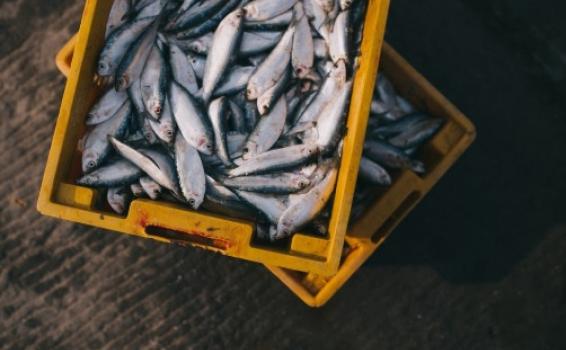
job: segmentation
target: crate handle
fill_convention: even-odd
[[[411,209],[420,199],[422,197],[422,193],[418,191],[412,191],[401,203],[398,207],[372,236],[371,240],[375,243],[382,239],[386,238],[390,233],[407,214]]]
[[[204,236],[201,234],[192,233],[163,227],[155,225],[149,225],[144,228],[145,234],[151,237],[156,237],[168,240],[171,243],[185,247],[193,245],[208,247],[223,250],[227,250],[230,246],[229,242],[222,239]]]

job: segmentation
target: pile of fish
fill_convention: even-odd
[[[329,201],[334,191],[347,111],[361,38],[365,0],[183,0],[115,0],[108,19],[105,42],[98,58],[95,82],[105,89],[86,117],[88,131],[79,144],[82,155],[82,175],[78,184],[107,189],[107,202],[116,213],[125,214],[132,198],[141,197],[171,201],[232,217],[250,219],[258,223],[257,236],[262,239],[273,241],[288,237],[303,227],[325,235]],[[408,116],[410,104],[398,97],[388,81],[383,78],[372,107],[378,127],[370,132],[360,170],[360,175],[374,184],[387,185],[391,179],[384,168],[409,168],[424,172],[423,165],[407,156],[424,140],[421,123],[432,119]]]

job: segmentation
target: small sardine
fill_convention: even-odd
[[[292,41],[295,30],[295,26],[291,24],[277,45],[252,75],[247,85],[247,93],[246,95],[249,100],[255,100],[276,83],[281,77],[288,66],[291,58]]]
[[[230,95],[242,90],[245,88],[250,76],[254,71],[256,67],[248,66],[235,66],[226,73],[226,77],[221,80],[219,84],[214,91],[214,97],[217,97],[225,95]]]
[[[208,118],[204,114],[196,102],[186,90],[173,80],[170,85],[169,100],[176,123],[181,133],[187,142],[201,152],[208,155],[212,154],[214,149],[213,134],[212,129],[209,124]]]
[[[338,61],[342,60],[347,63],[348,61],[349,44],[348,39],[348,31],[347,31],[349,24],[349,11],[340,12],[336,18],[333,28],[330,34],[330,38],[328,42],[330,56],[332,60],[336,65]]]
[[[246,30],[259,31],[281,31],[286,29],[293,18],[293,14],[292,10],[289,10],[279,15],[264,21],[247,21],[244,23],[244,27]]]
[[[176,165],[179,178],[179,182],[182,194],[189,204],[194,209],[198,209],[202,203],[204,199],[206,188],[206,184],[204,168],[198,151],[188,143],[186,141],[181,135],[178,135],[175,142]]]
[[[299,145],[267,151],[247,160],[243,161],[238,167],[228,171],[228,175],[232,177],[262,173],[286,169],[306,163],[308,161],[318,154],[318,147],[313,144],[305,144],[303,145]]]
[[[155,44],[153,46],[146,63],[141,76],[141,93],[145,108],[148,114],[154,119],[159,119],[161,115],[166,94],[167,80],[167,66],[160,50]]]
[[[175,138],[176,126],[168,99],[164,100],[164,106],[161,118],[157,121],[149,118],[147,119],[152,129],[159,139],[163,141],[166,145],[172,145]]]
[[[287,113],[287,104],[284,96],[281,96],[279,100],[268,114],[260,119],[255,128],[250,135],[246,143],[243,153],[243,159],[248,159],[269,150],[277,141],[282,134],[285,124]]]
[[[113,117],[102,123],[98,124],[90,131],[86,137],[82,157],[82,169],[84,173],[88,173],[101,165],[104,160],[108,155],[111,149],[108,139],[109,135],[117,138],[121,138],[126,134],[131,117],[131,106],[129,102],[123,104]]]
[[[233,56],[233,51],[236,49],[241,33],[242,18],[243,14],[241,8],[232,12],[221,21],[216,31],[215,31],[210,53],[207,57],[203,81],[203,100],[206,104],[209,100],[215,88],[220,80],[230,61]]]
[[[152,49],[156,38],[159,21],[155,20],[134,43],[121,61],[116,71],[115,84],[115,88],[117,91],[121,91],[125,90],[131,86],[133,82],[139,79],[144,68],[145,64]]]
[[[368,158],[362,156],[360,163],[359,172],[359,176],[363,179],[374,185],[387,186],[391,185],[391,178],[389,174],[385,169],[375,162]]]
[[[258,193],[244,191],[238,190],[233,190],[239,197],[265,215],[266,217],[271,223],[276,224],[283,213],[287,207],[283,199],[277,196],[270,194],[269,195]]]
[[[121,159],[110,161],[106,164],[83,176],[77,180],[77,184],[95,187],[112,187],[126,185],[137,181],[142,175],[142,170],[127,160]]]
[[[105,38],[107,38],[115,29],[119,27],[127,21],[127,15],[130,10],[130,4],[131,0],[115,0],[110,11],[110,12],[106,26]]]
[[[94,125],[99,124],[106,121],[115,115],[118,110],[126,103],[128,98],[127,94],[123,92],[118,92],[114,89],[111,88],[96,102],[89,112],[87,116],[86,123],[88,125]]]
[[[397,169],[410,169],[417,173],[423,173],[426,171],[423,163],[417,160],[412,160],[401,150],[384,142],[376,140],[366,140],[364,147],[364,155],[376,162],[390,168]]]
[[[443,120],[438,118],[432,118],[413,125],[397,135],[388,140],[391,145],[402,149],[406,149],[418,147],[427,141],[435,135],[443,124]]]
[[[225,97],[219,97],[211,102],[208,109],[208,113],[212,126],[214,134],[216,150],[216,153],[226,167],[232,166],[232,164],[226,143],[226,120],[227,116],[226,109],[226,102]]]
[[[240,190],[255,192],[281,194],[287,194],[296,192],[304,189],[310,185],[310,181],[308,177],[301,174],[297,174],[290,172],[291,173],[272,174],[266,175],[246,176],[221,179],[221,182],[226,186]]]
[[[307,16],[304,13],[303,7],[301,1],[294,6],[294,12],[296,24],[296,30],[293,38],[292,55],[291,61],[295,74],[299,79],[303,79],[310,75],[314,62],[314,45],[311,31]]]
[[[267,51],[272,49],[279,43],[281,39],[283,34],[280,32],[243,32],[238,52],[239,56],[243,57],[247,57],[261,54]]]
[[[175,43],[171,42],[169,44],[169,60],[172,76],[175,80],[178,83],[190,93],[194,95],[197,94],[199,89],[196,74],[193,67],[189,62],[189,58],[184,53]]]

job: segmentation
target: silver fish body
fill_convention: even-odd
[[[281,96],[279,100],[268,114],[260,119],[254,130],[253,130],[248,139],[245,146],[243,158],[246,159],[250,158],[267,151],[275,144],[283,132],[287,114],[287,104],[284,96]]]
[[[291,24],[277,45],[252,75],[247,85],[246,97],[250,100],[255,100],[267,90],[276,84],[287,68],[291,58],[292,43],[293,35],[295,31],[295,27]]]
[[[238,196],[264,214],[270,222],[276,224],[286,208],[285,202],[281,198],[276,196],[244,191],[239,190],[235,190],[235,192]]]
[[[147,119],[152,129],[159,139],[168,145],[172,145],[174,141],[176,132],[176,125],[174,119],[168,99],[164,100],[164,106],[162,114],[160,120],[156,121],[150,118]]]
[[[110,12],[106,26],[105,39],[117,28],[126,22],[128,12],[130,11],[130,0],[115,0],[110,11]]]
[[[318,149],[316,145],[310,144],[306,144],[287,147],[287,148],[271,150],[258,155],[243,162],[237,167],[228,171],[228,175],[232,177],[262,173],[286,169],[306,163],[308,161],[318,154]]]
[[[221,21],[214,35],[209,55],[207,57],[203,80],[203,100],[207,103],[212,95],[215,88],[221,79],[224,72],[228,66],[239,41],[241,33],[243,11],[239,9],[232,12]]]
[[[114,30],[109,36],[99,56],[97,67],[97,74],[102,77],[109,77],[114,75],[122,58],[131,45],[139,36],[155,19],[154,17],[146,17],[122,24],[122,25]]]
[[[428,141],[433,136],[434,136],[443,124],[443,120],[438,118],[433,118],[420,122],[405,130],[401,133],[393,137],[388,140],[391,145],[403,149],[408,149],[417,147]]]
[[[226,101],[224,97],[219,97],[211,102],[208,109],[208,113],[212,126],[214,134],[216,150],[216,154],[221,160],[225,166],[231,166],[232,162],[230,156],[226,143],[226,120],[227,116],[226,109]]]
[[[186,141],[181,135],[178,135],[175,142],[176,165],[179,178],[179,182],[182,194],[189,204],[194,209],[198,209],[204,200],[206,188],[205,172],[201,158],[197,150],[188,143]]]
[[[110,187],[126,185],[136,181],[142,176],[142,170],[127,160],[120,159],[118,160],[110,161],[106,164],[83,176],[77,180],[77,184],[84,185],[95,187]]]
[[[349,11],[340,12],[336,18],[333,28],[330,34],[330,40],[328,40],[330,57],[335,64],[340,60],[349,61],[348,53],[349,49],[348,35],[349,17]]]
[[[169,99],[174,117],[179,130],[187,142],[201,152],[208,155],[212,154],[214,148],[213,133],[208,120],[199,106],[197,102],[186,90],[174,81],[171,81],[170,88]]]
[[[302,4],[300,2],[295,5],[294,9],[295,13],[296,29],[293,39],[292,54],[291,62],[296,76],[300,79],[303,79],[310,75],[314,62],[314,47],[312,35],[308,19],[304,12]]]
[[[145,151],[136,150],[112,137],[110,137],[110,141],[118,153],[141,169],[159,184],[164,187],[174,192],[177,192],[177,188],[174,170],[174,166],[171,166],[169,161],[164,157],[168,157],[154,151],[144,150]]]
[[[108,139],[109,136],[120,138],[126,134],[130,120],[131,114],[131,105],[128,103],[124,103],[120,109],[116,113],[113,117],[102,123],[96,125],[88,134],[86,138],[82,155],[82,169],[84,173],[91,171],[102,164],[108,155],[111,149]]]
[[[134,81],[139,79],[144,68],[149,55],[153,47],[157,34],[159,22],[156,19],[142,34],[134,43],[121,61],[116,71],[115,84],[115,89],[118,91],[122,91],[130,87]]]
[[[397,169],[410,169],[418,173],[423,173],[425,170],[423,163],[419,161],[410,159],[403,151],[393,146],[381,141],[375,140],[366,140],[364,147],[364,155],[376,162],[390,168]]]
[[[154,44],[142,73],[140,82],[142,98],[144,103],[145,109],[150,116],[156,120],[160,118],[166,94],[167,80],[167,66],[160,49]]]
[[[294,194],[289,197],[290,204],[279,218],[276,232],[270,237],[273,241],[288,237],[316,217],[325,206],[333,193],[337,177],[337,166],[334,164],[327,169],[321,169],[316,172],[321,172],[321,180],[304,193]]]
[[[285,29],[293,19],[293,13],[291,9],[279,15],[263,21],[252,21],[246,20],[243,27],[247,30],[260,31],[280,31]]]
[[[370,183],[376,185],[385,186],[389,186],[392,181],[390,176],[388,172],[382,167],[377,163],[366,157],[362,157],[360,163],[359,172],[359,176]]]
[[[346,114],[346,107],[348,106],[352,88],[352,81],[345,84],[331,103],[327,104],[317,121],[316,129],[317,138],[316,142],[322,152],[325,153],[333,149],[341,137],[340,132],[344,127]]]
[[[119,92],[112,88],[107,90],[105,94],[96,102],[89,112],[87,116],[86,123],[88,125],[95,125],[104,122],[114,116],[119,109],[126,103],[128,98],[127,94],[123,92]]]
[[[296,174],[291,172],[287,173],[262,175],[227,178],[220,180],[224,185],[239,190],[264,193],[283,194],[293,193],[304,189],[310,185],[310,181],[308,177],[301,174]]]
[[[280,40],[282,36],[282,32],[243,32],[238,52],[239,56],[246,57],[260,54],[272,49],[277,45]]]
[[[175,43],[171,42],[169,44],[169,60],[172,76],[175,80],[178,83],[193,95],[197,94],[199,89],[196,74],[193,67],[189,62],[189,58],[184,53]]]
[[[248,66],[235,66],[228,71],[225,78],[221,80],[221,81],[215,89],[214,92],[214,97],[233,94],[244,89],[251,75],[254,71],[256,67]]]
[[[289,69],[287,69],[283,74],[283,76],[270,88],[263,93],[257,100],[257,107],[259,112],[262,116],[267,114],[271,110],[273,106],[279,99],[285,91],[291,76]]]

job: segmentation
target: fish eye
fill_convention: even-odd
[[[122,76],[118,81],[118,85],[121,87],[125,87],[127,85],[128,81],[127,77],[126,76]]]
[[[194,206],[196,202],[193,198],[192,198],[188,200],[188,202],[190,205],[190,206],[194,207]]]
[[[159,114],[157,115],[161,114],[161,106],[156,106],[154,110],[156,114]]]
[[[166,134],[168,137],[172,137],[173,136],[173,132],[172,130],[168,130],[167,129]]]
[[[88,160],[87,167],[87,168],[91,169],[95,167],[96,166],[96,162],[94,160],[90,160],[89,162]]]

